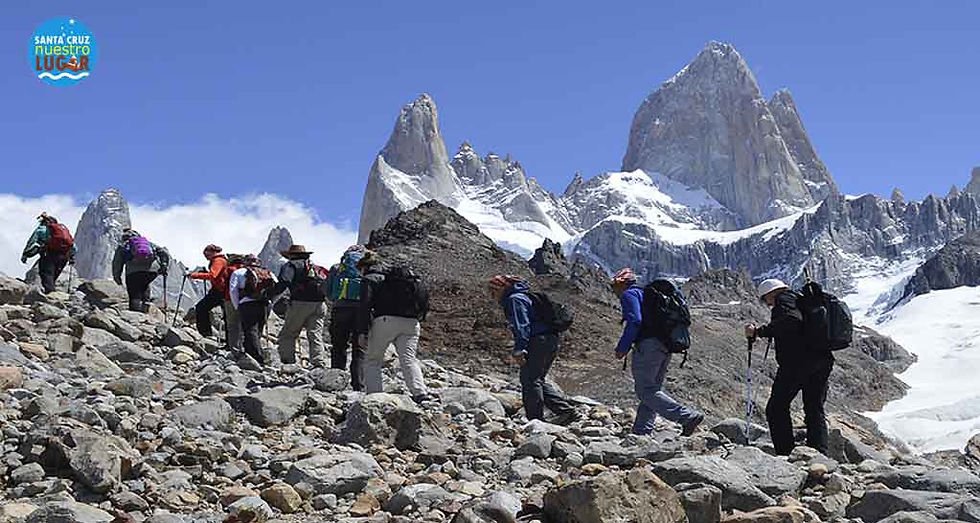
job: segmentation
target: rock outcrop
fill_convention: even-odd
[[[905,287],[905,296],[925,294],[933,290],[949,289],[961,286],[975,286],[980,285],[980,232],[970,232],[950,242],[922,265],[917,270]]]
[[[289,231],[285,227],[277,226],[270,230],[267,240],[260,251],[258,256],[263,266],[271,270],[273,274],[277,274],[282,265],[286,262],[279,253],[286,250],[293,244],[293,239]]]

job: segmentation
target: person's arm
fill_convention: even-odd
[[[112,262],[112,268],[113,280],[119,285],[123,284],[121,279],[124,263],[123,264],[124,255],[124,249],[120,246],[115,251]]]
[[[229,279],[229,284],[230,298],[234,309],[238,310],[240,303],[240,295],[241,273],[237,270],[232,273]]]
[[[420,321],[425,321],[426,318],[429,311],[430,304],[429,299],[430,297],[428,289],[420,280],[419,285],[419,297],[418,295],[420,314]]]
[[[374,293],[375,289],[375,283],[372,278],[365,277],[362,281],[362,286],[361,290],[360,303],[357,318],[357,333],[362,335],[367,334],[370,329],[372,318]]]
[[[286,291],[293,280],[295,275],[295,269],[291,263],[287,262],[280,268],[278,280],[274,287],[272,289],[269,294],[273,298],[269,301],[273,302],[278,301],[282,293]]]
[[[642,324],[642,307],[638,293],[628,290],[622,294],[620,299],[623,312],[624,330],[618,343],[616,349],[616,353],[627,354],[639,335]]]
[[[22,254],[22,262],[26,263],[26,259],[31,257],[39,253],[47,241],[48,230],[46,225],[39,225],[33,232],[26,244]]]
[[[525,301],[515,296],[506,297],[503,307],[514,338],[514,347],[512,353],[515,357],[525,354],[529,345],[531,336],[531,313],[529,304]]]
[[[157,259],[159,267],[159,274],[167,275],[170,263],[170,255],[166,248],[160,247],[155,244],[151,243],[151,246]]]
[[[757,328],[755,332],[757,337],[770,338],[789,336],[801,332],[803,320],[799,309],[793,306],[789,299],[778,299],[772,310],[771,323]]]

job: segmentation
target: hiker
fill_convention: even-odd
[[[262,267],[259,259],[254,255],[249,254],[244,257],[240,267],[231,273],[228,283],[230,301],[233,308],[237,310],[244,336],[243,345],[246,356],[254,359],[256,363],[272,367],[277,366],[278,358],[275,350],[265,350],[262,346],[262,335],[267,320],[270,299],[276,280],[270,271]]]
[[[539,320],[540,314],[530,294],[530,285],[519,276],[495,275],[487,282],[491,296],[502,308],[513,335],[514,345],[511,355],[512,359],[520,365],[520,379],[524,409],[528,420],[544,420],[544,406],[557,416],[550,422],[561,425],[567,425],[581,418],[571,402],[556,387],[545,379],[553,364],[559,349],[559,336],[549,326]]]
[[[365,272],[362,282],[361,295],[361,306],[358,313],[359,344],[366,349],[364,368],[364,390],[368,393],[383,392],[382,368],[388,347],[394,344],[400,363],[402,375],[409,393],[416,404],[432,399],[425,384],[422,370],[417,355],[421,326],[428,312],[429,306],[428,292],[420,278],[406,265],[396,265],[383,273],[379,267],[377,256],[360,260]]]
[[[328,298],[332,303],[330,318],[328,329],[331,342],[331,367],[335,369],[346,369],[348,348],[351,352],[350,371],[352,389],[360,392],[363,388],[363,367],[364,352],[359,346],[357,338],[357,326],[362,280],[358,265],[365,255],[365,248],[359,244],[348,248],[343,255],[340,262],[329,269]]]
[[[122,285],[122,273],[125,266],[126,279],[125,284],[129,299],[129,311],[148,313],[151,300],[150,286],[154,279],[159,275],[166,277],[170,259],[167,250],[154,244],[134,230],[128,228],[123,230],[121,241],[115,252],[112,263],[113,279],[117,284]]]
[[[623,268],[615,274],[611,282],[613,290],[620,299],[624,329],[615,351],[616,357],[620,359],[626,358],[632,349],[633,354],[632,371],[635,392],[640,402],[632,429],[632,434],[645,435],[652,433],[657,415],[681,425],[683,436],[690,436],[704,419],[703,413],[679,403],[662,390],[671,356],[664,342],[654,332],[652,314],[644,314],[644,288],[638,285],[634,271],[630,268]]]
[[[311,366],[319,368],[326,367],[325,350],[322,336],[325,323],[326,310],[324,301],[326,297],[322,287],[327,276],[326,270],[314,265],[310,259],[311,253],[303,245],[293,245],[279,253],[288,260],[280,269],[278,281],[272,293],[274,303],[285,290],[289,289],[289,305],[278,339],[278,351],[279,361],[269,363],[273,366],[297,363],[297,339],[305,327],[309,345],[309,357]]]
[[[828,381],[834,362],[834,357],[829,350],[808,350],[804,327],[803,315],[798,304],[799,295],[778,279],[768,279],[759,284],[758,293],[761,301],[771,308],[771,321],[765,326],[745,325],[746,338],[771,338],[774,342],[778,369],[772,385],[770,397],[766,407],[766,416],[775,452],[779,455],[789,455],[793,449],[795,441],[790,411],[791,402],[802,389],[807,445],[825,454],[828,450],[828,431],[824,408],[828,387]]]
[[[38,272],[43,292],[46,294],[54,291],[56,287],[56,281],[67,264],[74,264],[75,247],[73,237],[66,226],[59,223],[55,217],[43,212],[38,218],[39,223],[29,239],[22,253],[21,262],[26,264],[28,259],[39,254],[38,267]]]
[[[229,297],[228,286],[228,279],[232,271],[228,271],[228,257],[222,253],[222,248],[214,244],[210,244],[204,248],[203,254],[209,263],[208,271],[197,271],[188,273],[187,278],[194,280],[203,280],[211,283],[211,288],[195,306],[196,324],[198,331],[204,337],[212,336],[211,310],[218,306],[223,306],[227,324],[229,320],[227,310],[224,306]],[[233,346],[230,340],[226,340],[230,348]],[[234,329],[237,334],[239,330],[236,324]],[[227,336],[231,337],[231,327]]]

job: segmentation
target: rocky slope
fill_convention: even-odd
[[[482,278],[495,272],[519,272],[573,305],[579,316],[555,374],[569,376],[577,363],[597,369],[609,350],[602,342],[616,330],[614,302],[605,287],[604,276],[549,249],[549,264],[532,277],[525,262],[500,248],[451,210],[433,202],[399,217],[371,238],[385,258],[411,257],[433,286],[435,306],[422,344],[426,378],[436,398],[418,407],[407,398],[393,358],[385,370],[389,394],[346,393],[347,377],[342,370],[312,371],[289,365],[280,373],[260,372],[232,359],[213,341],[182,325],[172,327],[158,308],[145,315],[127,312],[121,289],[105,279],[85,282],[71,295],[60,292],[45,296],[14,280],[0,278],[0,414],[4,427],[0,444],[0,521],[130,522],[175,523],[291,521],[488,523],[492,522],[595,523],[614,521],[730,522],[833,521],[930,521],[934,518],[975,521],[980,479],[969,470],[980,456],[969,447],[967,457],[946,467],[901,454],[848,417],[835,417],[830,457],[800,446],[788,459],[773,457],[764,427],[745,427],[736,419],[721,419],[687,439],[666,422],[650,438],[624,435],[632,411],[576,396],[585,418],[567,428],[523,420],[513,370],[491,364],[507,345],[499,310],[484,297]],[[717,271],[686,287],[697,313],[699,349],[669,388],[675,391],[702,389],[700,405],[718,415],[740,401],[736,383],[718,384],[743,353],[741,347],[716,345],[736,324],[761,313],[754,300],[734,303],[751,289],[744,275]],[[621,386],[598,371],[590,377],[589,388],[610,390]],[[265,342],[271,342],[280,324],[274,317]],[[877,363],[862,359],[854,374]],[[835,381],[835,393],[850,394]],[[868,398],[858,389],[853,399]]]
[[[933,290],[949,289],[962,286],[975,286],[980,285],[980,233],[973,232],[964,235],[950,242],[922,265],[916,271],[905,287],[905,296],[925,294]]]

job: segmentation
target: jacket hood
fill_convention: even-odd
[[[530,291],[530,287],[528,283],[524,281],[518,281],[511,285],[511,286],[504,294],[503,298],[505,299],[517,293],[525,293]]]

